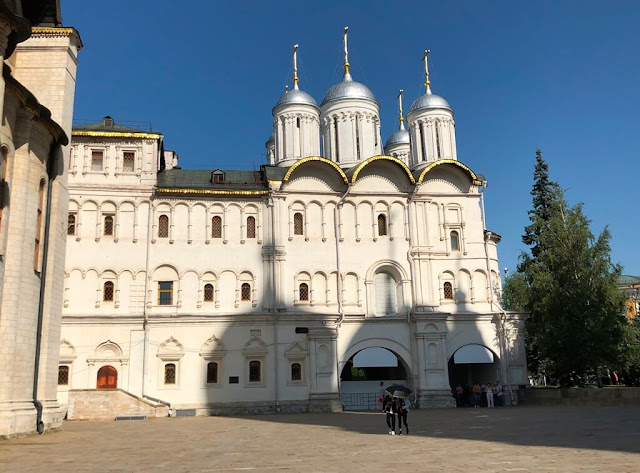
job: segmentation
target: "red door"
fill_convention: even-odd
[[[110,366],[104,366],[98,371],[97,380],[97,389],[113,389],[117,388],[117,371],[114,367]]]

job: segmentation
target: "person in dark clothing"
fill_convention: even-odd
[[[409,427],[407,423],[407,419],[409,404],[409,399],[398,398],[397,403],[397,411],[398,421],[399,435],[402,435],[402,427],[403,421],[406,430],[406,434],[409,435]]]
[[[391,396],[387,396],[385,400],[385,404],[386,420],[388,426],[390,430],[389,433],[391,435],[395,435],[395,417],[397,410],[397,404],[395,398],[391,398]]]

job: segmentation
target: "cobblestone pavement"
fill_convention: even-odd
[[[65,422],[62,431],[33,437],[0,442],[0,472],[158,472],[232,472],[236,471],[297,472],[469,472],[597,472],[640,473],[640,409],[607,408],[515,407],[517,408],[416,410],[409,413],[410,435],[389,436],[383,413],[290,414],[238,417],[165,418],[142,421],[100,422]]]

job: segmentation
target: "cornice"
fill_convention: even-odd
[[[96,131],[92,131],[72,130],[72,136],[93,137],[127,138],[154,139],[161,139],[164,135],[156,133],[132,132],[116,132]]]

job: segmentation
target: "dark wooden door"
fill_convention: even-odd
[[[104,366],[98,371],[97,380],[97,389],[113,389],[117,388],[117,371],[114,367],[110,366]]]

